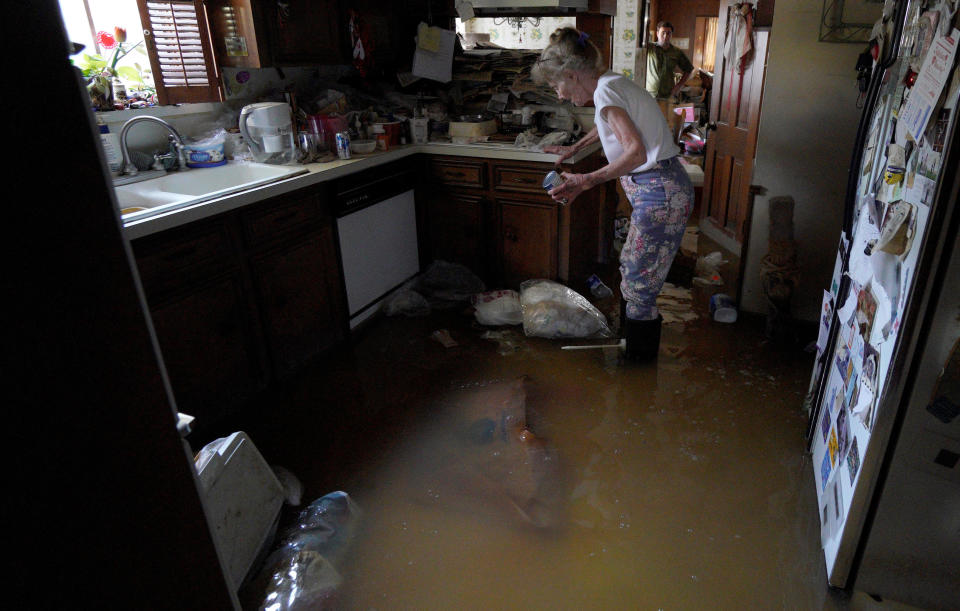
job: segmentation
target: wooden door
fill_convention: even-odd
[[[741,247],[746,241],[751,211],[751,185],[760,115],[769,30],[753,31],[753,54],[745,63],[742,73],[738,67],[739,62],[725,57],[724,46],[736,3],[732,0],[722,0],[717,31],[716,66],[710,110],[710,123],[715,130],[708,138],[706,153],[703,199],[704,216],[700,224],[714,228]]]
[[[520,199],[506,199],[498,198],[500,226],[498,241],[500,245],[500,260],[502,268],[502,282],[507,288],[518,289],[522,281],[537,278],[556,279],[558,275],[557,250],[557,207],[552,201],[548,204]]]

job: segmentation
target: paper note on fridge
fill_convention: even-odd
[[[924,132],[952,68],[960,31],[953,29],[949,36],[941,36],[936,39],[926,56],[915,83],[911,89],[905,108],[901,110],[897,128],[897,142],[903,142],[900,135],[905,134],[915,142],[919,142]]]

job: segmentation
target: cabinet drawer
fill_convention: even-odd
[[[135,253],[137,266],[146,291],[155,294],[182,285],[185,280],[209,274],[230,266],[234,260],[232,243],[228,224],[224,219],[178,229],[132,242],[132,247]]]
[[[251,246],[256,246],[272,240],[277,237],[289,234],[313,225],[320,217],[320,209],[319,196],[315,194],[298,197],[282,202],[275,201],[244,212],[241,218],[245,242]]]
[[[486,188],[486,164],[482,162],[476,162],[460,160],[438,159],[432,159],[430,164],[431,176],[436,181],[446,185],[479,188]]]
[[[503,166],[495,166],[494,171],[494,189],[502,191],[512,191],[545,194],[542,184],[546,174],[551,170],[547,169]]]

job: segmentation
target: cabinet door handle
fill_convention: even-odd
[[[448,176],[459,178],[463,178],[467,175],[463,172],[447,172]]]
[[[528,178],[522,178],[514,177],[516,178],[512,178],[513,182],[519,183],[530,184],[536,182],[535,180]]]

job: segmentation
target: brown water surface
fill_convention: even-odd
[[[291,469],[305,484],[305,503],[335,489],[347,491],[364,511],[358,535],[342,568],[341,609],[570,609],[847,608],[849,600],[826,588],[811,471],[804,444],[806,418],[801,409],[813,359],[796,346],[776,347],[762,338],[762,321],[743,320],[731,326],[703,320],[665,325],[659,361],[641,365],[622,363],[617,349],[562,351],[565,341],[527,338],[519,327],[501,329],[494,340],[467,314],[456,309],[416,319],[383,318],[361,332],[352,344],[315,366],[294,383],[294,390],[264,407],[246,428],[268,461]],[[547,454],[519,452],[516,440],[479,443],[464,432],[464,400],[525,375],[526,426]],[[529,493],[543,497],[546,517],[539,521],[518,508],[517,498]],[[447,349],[429,335],[446,328],[459,345]],[[531,476],[545,456],[555,463]]]

